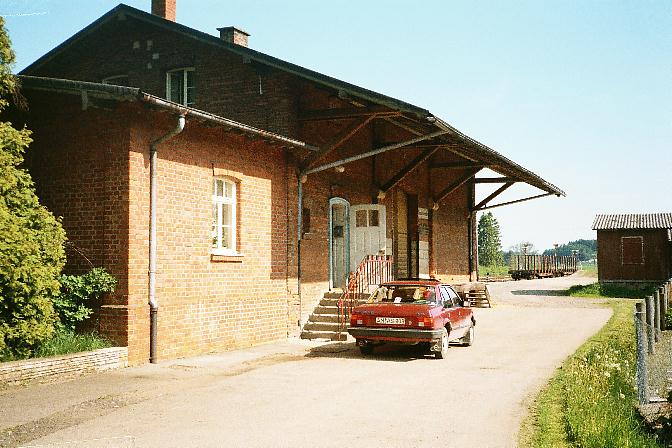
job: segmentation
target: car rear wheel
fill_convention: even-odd
[[[359,346],[359,349],[362,355],[369,355],[373,354],[374,350],[374,346],[371,344],[365,344]]]
[[[436,352],[435,353],[435,357],[438,359],[443,359],[447,357],[448,353],[449,344],[448,337],[448,332],[446,328],[444,328],[446,327],[442,328],[441,341],[441,350]]]
[[[475,328],[473,324],[472,324],[467,332],[461,341],[464,346],[471,346],[473,343],[475,335]]]

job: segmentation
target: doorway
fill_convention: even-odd
[[[337,288],[345,288],[350,267],[350,228],[349,224],[350,214],[350,203],[345,199],[336,197],[329,200],[329,273],[330,289]]]
[[[351,206],[350,223],[350,227],[352,234],[352,244],[350,252],[350,266],[354,268],[359,265],[363,258],[368,255],[385,255],[387,251],[386,244],[386,210],[384,205],[374,204],[366,204],[362,205]]]

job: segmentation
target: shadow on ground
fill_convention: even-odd
[[[306,358],[340,358],[355,359],[377,361],[406,362],[433,357],[433,355],[429,355],[419,348],[415,346],[402,346],[388,345],[376,346],[372,355],[362,355],[354,342],[335,342],[311,348]]]
[[[565,290],[515,290],[510,292],[511,294],[519,296],[569,296]]]

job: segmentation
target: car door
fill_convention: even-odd
[[[451,340],[453,337],[453,332],[458,334],[462,332],[461,325],[460,307],[451,296],[448,289],[441,285],[439,288],[440,295],[444,305],[442,316],[450,322],[451,328]]]
[[[459,296],[450,286],[442,285],[441,288],[446,296],[449,297],[450,303],[452,304],[451,309],[453,318],[451,319],[452,327],[459,336],[461,336],[465,333],[469,326],[467,310],[463,306],[463,302]]]

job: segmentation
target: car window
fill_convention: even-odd
[[[417,285],[383,285],[376,289],[369,298],[369,302],[411,303],[416,304],[436,303],[436,294],[433,286]]]
[[[447,286],[446,288],[451,298],[455,304],[461,306],[463,305],[463,301],[462,299],[451,287]]]
[[[452,306],[456,306],[461,305],[462,302],[457,293],[451,288],[447,286],[441,286],[440,289],[442,294],[443,294],[447,297],[446,301],[447,305],[449,302]]]

